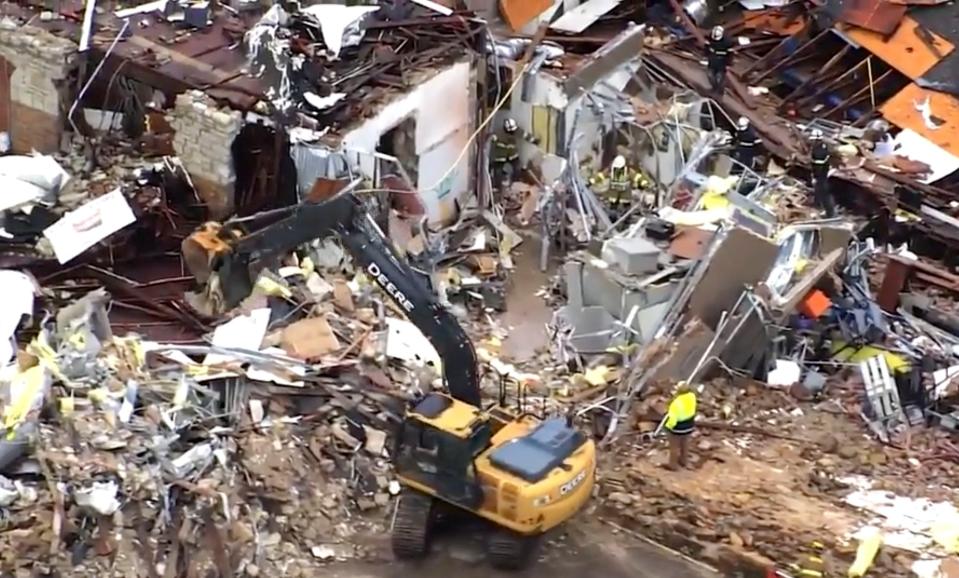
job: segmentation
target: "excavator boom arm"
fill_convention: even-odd
[[[266,257],[291,250],[315,239],[337,236],[358,265],[391,299],[430,341],[442,361],[445,383],[452,397],[479,408],[481,401],[476,353],[469,338],[454,316],[438,302],[424,283],[396,253],[358,198],[348,192],[319,203],[305,203],[297,207],[290,216],[240,239],[233,244],[232,250],[221,256],[218,264],[214,266],[221,278],[221,286],[229,304],[234,305],[237,300],[226,295],[230,286],[239,287],[240,300],[252,289],[249,273],[249,265]],[[235,278],[245,275],[246,282],[225,279]]]

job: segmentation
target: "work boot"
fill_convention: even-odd
[[[680,469],[681,453],[680,445],[681,441],[680,436],[669,433],[669,460],[665,467],[671,471],[676,471]]]

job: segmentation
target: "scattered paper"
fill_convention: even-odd
[[[959,512],[953,504],[946,502],[934,502],[925,498],[911,498],[897,495],[884,490],[873,490],[871,480],[857,476],[839,480],[859,488],[844,498],[845,503],[873,514],[875,518],[869,522],[867,526],[878,526],[883,530],[885,544],[891,547],[921,554],[941,550],[942,546],[936,542],[936,537],[944,534],[940,528],[959,526]],[[859,538],[859,531],[852,537]]]
[[[134,15],[158,11],[163,9],[167,4],[169,0],[155,0],[155,1],[128,8],[115,11],[115,16],[120,19],[124,19]]]
[[[267,308],[261,308],[252,311],[249,315],[239,316],[216,328],[212,338],[212,345],[225,348],[240,349],[256,352],[260,350],[269,322],[271,310]],[[210,353],[205,358],[202,365],[214,365],[228,362],[232,360],[230,356]]]
[[[136,221],[136,217],[119,188],[112,192],[92,200],[73,211],[69,212],[62,218],[45,230],[44,234],[51,244],[60,264],[65,264],[107,237]]]
[[[90,486],[74,490],[73,496],[76,503],[80,507],[103,516],[109,516],[115,513],[119,509],[121,505],[117,498],[119,487],[115,481],[107,482],[94,482]]]
[[[767,380],[768,385],[778,387],[789,387],[799,382],[801,377],[801,368],[796,362],[789,360],[776,360],[774,369],[768,373]]]
[[[407,321],[387,316],[386,321],[388,327],[386,349],[387,356],[392,358],[410,362],[426,363],[432,365],[439,373],[441,370],[441,361],[434,347],[415,325]]]

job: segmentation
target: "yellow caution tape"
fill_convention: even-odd
[[[40,396],[46,379],[46,369],[41,365],[36,365],[24,371],[17,373],[10,385],[10,390],[12,394],[11,404],[7,407],[4,413],[4,426],[7,431],[7,440],[15,438],[16,429],[24,422]]]
[[[931,529],[931,534],[935,542],[941,546],[949,553],[959,553],[959,523],[954,519],[936,522]]]
[[[849,569],[847,574],[849,578],[861,578],[865,576],[875,559],[877,555],[882,542],[882,535],[878,528],[872,528],[870,532],[861,540],[857,549],[856,557]]]

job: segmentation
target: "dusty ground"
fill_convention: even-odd
[[[397,563],[353,563],[332,565],[328,575],[334,578],[402,578],[415,574],[423,578],[446,578],[454,575],[458,578],[484,578],[498,576],[514,576],[564,578],[581,578],[585,576],[600,576],[607,578],[718,578],[717,574],[654,546],[621,533],[589,516],[582,516],[569,526],[565,534],[555,539],[544,548],[544,554],[539,562],[523,573],[500,573],[491,569],[485,562],[480,535],[455,535],[434,545],[434,554],[427,560],[417,564]]]
[[[540,242],[537,236],[528,235],[525,241],[514,251],[513,256],[515,268],[511,276],[507,310],[499,321],[509,332],[503,343],[503,355],[514,361],[521,362],[530,360],[547,345],[545,326],[552,318],[552,311],[538,292],[549,283],[553,271],[541,272],[539,265]]]

